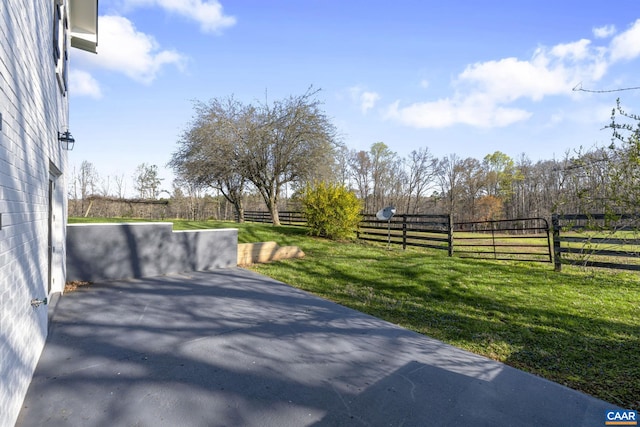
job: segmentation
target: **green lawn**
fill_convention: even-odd
[[[561,255],[564,260],[572,260],[581,264],[588,262],[601,262],[616,263],[634,265],[640,265],[640,236],[637,231],[617,231],[613,232],[593,231],[588,230],[580,232],[561,232],[561,236],[563,240],[561,244],[562,248],[571,248],[580,251],[580,253],[565,253]],[[598,251],[606,252],[598,254]]]
[[[397,246],[375,245],[353,242],[338,243],[306,236],[304,228],[256,224],[174,221],[175,229],[238,227],[240,243],[274,240],[283,245],[298,245],[306,254],[306,258],[253,266],[256,271],[334,301],[473,352],[484,355],[579,390],[629,409],[640,410],[640,274],[589,270],[565,267],[562,273],[554,272],[552,264],[487,261],[446,256],[446,252],[414,249],[403,251]]]

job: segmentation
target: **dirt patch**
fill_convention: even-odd
[[[88,286],[94,283],[93,282],[85,281],[69,281],[71,282],[66,282],[64,290],[65,293],[70,292],[76,291],[79,287]]]

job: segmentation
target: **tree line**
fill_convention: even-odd
[[[432,213],[453,215],[455,221],[479,221],[509,218],[548,217],[553,213],[610,212],[637,212],[640,194],[640,117],[626,112],[619,101],[612,110],[610,125],[611,136],[610,145],[567,152],[561,159],[532,161],[524,153],[514,159],[498,150],[479,159],[451,154],[437,159],[426,145],[404,156],[399,155],[383,142],[374,142],[368,150],[349,149],[341,140],[317,97],[318,91],[311,89],[304,94],[270,102],[246,104],[230,97],[194,103],[194,117],[180,138],[168,164],[177,176],[171,193],[167,193],[166,215],[195,218],[203,215],[207,200],[218,208],[206,212],[205,217],[228,219],[231,213],[242,221],[245,209],[270,211],[274,224],[279,224],[279,209],[298,210],[295,195],[309,182],[337,183],[354,192],[361,201],[365,212],[373,213],[386,206],[394,205],[399,213],[416,214]],[[160,183],[153,180],[154,165],[141,165],[134,180],[140,199],[158,199]],[[82,167],[74,179],[72,201],[84,200],[99,188],[87,185],[86,172]],[[121,183],[114,179],[114,190],[119,191]]]

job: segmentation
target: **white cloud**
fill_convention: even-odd
[[[470,64],[452,81],[452,95],[444,98],[402,106],[400,100],[388,107],[386,117],[413,127],[424,128],[439,128],[461,124],[477,127],[500,127],[529,119],[533,113],[510,104],[523,100],[538,102],[549,96],[577,96],[570,90],[580,82],[587,84],[599,81],[606,73],[613,60],[640,57],[640,19],[630,29],[613,38],[609,46],[595,46],[589,39],[582,39],[575,42],[558,44],[551,47],[538,47],[529,59],[525,60],[513,57]]]
[[[421,88],[427,89],[430,85],[430,82],[428,80],[424,79],[422,80],[421,80],[419,84]]]
[[[74,96],[88,96],[97,99],[102,98],[102,93],[98,82],[86,71],[71,69],[69,73],[70,91]]]
[[[235,25],[236,21],[235,17],[225,15],[221,4],[216,0],[125,0],[125,5],[129,7],[147,6],[154,7],[154,6],[162,8],[169,12],[174,13],[195,21],[199,23],[202,32],[211,33],[218,33],[224,29]]]
[[[375,92],[369,91],[364,90],[361,86],[355,86],[348,89],[352,100],[358,104],[363,114],[366,114],[370,109],[374,108],[377,102],[381,98],[379,94]]]
[[[588,60],[591,53],[589,49],[591,41],[587,39],[582,39],[576,42],[555,45],[550,51],[550,54],[557,58],[577,61],[584,60]]]
[[[638,19],[629,29],[613,38],[611,42],[611,60],[613,61],[634,59],[640,56],[640,19]]]
[[[604,51],[598,48],[590,48],[588,39],[573,43],[557,45],[550,49],[542,48],[537,49],[530,60],[525,61],[514,58],[508,58],[497,61],[489,61],[468,66],[458,77],[458,84],[470,84],[473,91],[479,91],[490,96],[497,102],[511,102],[521,98],[528,98],[535,101],[539,101],[546,96],[553,95],[567,94],[577,81],[597,81],[606,73],[607,65],[604,55]]]
[[[399,108],[399,102],[395,102],[387,110],[385,118],[395,119],[406,125],[417,128],[444,128],[459,124],[464,124],[481,128],[503,127],[530,118],[532,114],[522,109],[500,107],[488,98],[481,95],[477,95],[462,99],[442,99],[432,102],[416,103],[403,108]]]
[[[376,103],[380,98],[380,94],[373,92],[366,91],[361,94],[361,109],[363,113],[365,113],[374,107]]]
[[[100,37],[98,49],[98,55],[88,54],[81,55],[83,60],[99,67],[120,72],[135,80],[150,85],[164,65],[173,65],[182,70],[186,58],[177,52],[172,50],[161,50],[155,39],[150,35],[137,31],[131,21],[123,17],[117,16],[100,16],[99,21]]]
[[[613,25],[604,25],[606,26],[592,28],[594,29],[593,30],[594,37],[599,38],[607,38],[611,36],[616,33],[616,27]]]

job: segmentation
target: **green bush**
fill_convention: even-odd
[[[301,192],[300,199],[311,235],[327,237],[334,240],[351,238],[361,219],[362,204],[355,194],[342,185],[322,182],[312,184],[308,183]]]

